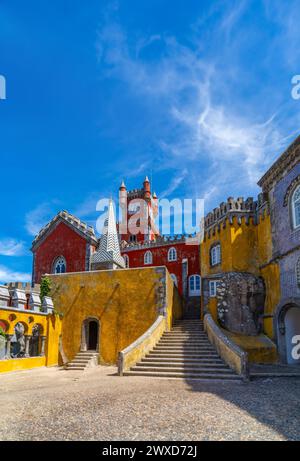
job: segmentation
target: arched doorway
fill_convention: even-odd
[[[99,324],[99,320],[96,318],[89,318],[85,319],[82,325],[81,351],[99,351],[99,336],[100,331]]]
[[[278,309],[277,324],[277,337],[278,349],[280,356],[281,362],[293,365],[300,365],[300,302],[294,302],[294,300],[285,304]]]
[[[89,322],[88,331],[88,350],[93,350],[93,351],[97,350],[98,342],[98,322],[92,320],[92,321]]]
[[[300,364],[300,349],[298,345],[300,342],[300,307],[291,307],[286,311],[285,320],[284,318],[285,328],[286,351],[287,363],[290,364]]]

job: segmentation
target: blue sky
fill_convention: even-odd
[[[256,181],[300,131],[300,101],[291,98],[291,78],[300,72],[300,15],[299,2],[266,1],[132,0],[107,1],[55,0],[1,0],[0,5],[0,74],[6,78],[7,99],[0,101],[1,182],[0,255],[0,281],[30,280],[31,266],[30,244],[35,233],[61,209],[67,209],[93,225],[96,218],[95,207],[97,199],[114,195],[123,177],[129,188],[139,187],[145,175],[152,175],[155,190],[160,197],[205,198],[206,213],[229,196],[257,195]]]

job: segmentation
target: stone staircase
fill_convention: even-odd
[[[79,352],[72,361],[67,364],[65,368],[68,370],[74,370],[83,371],[87,368],[93,367],[98,365],[98,358],[99,354],[97,352],[93,351],[87,351],[85,352]]]
[[[177,321],[170,332],[165,332],[162,337],[153,350],[148,353],[143,359],[128,371],[123,373],[126,376],[141,376],[206,380],[234,380],[241,381],[241,378],[224,363],[218,355],[216,351],[209,341],[203,327],[203,323],[198,320],[190,319],[186,319],[181,321]]]

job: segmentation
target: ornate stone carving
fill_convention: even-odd
[[[222,280],[219,284],[217,290],[217,310],[219,323],[224,328],[232,332],[247,335],[256,335],[260,333],[262,329],[262,316],[264,312],[265,290],[263,279],[248,273],[233,272],[222,275]]]

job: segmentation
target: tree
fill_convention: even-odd
[[[51,291],[51,282],[50,278],[45,276],[46,277],[43,277],[41,281],[40,294],[41,299],[43,300],[45,296],[49,296],[49,295]]]

